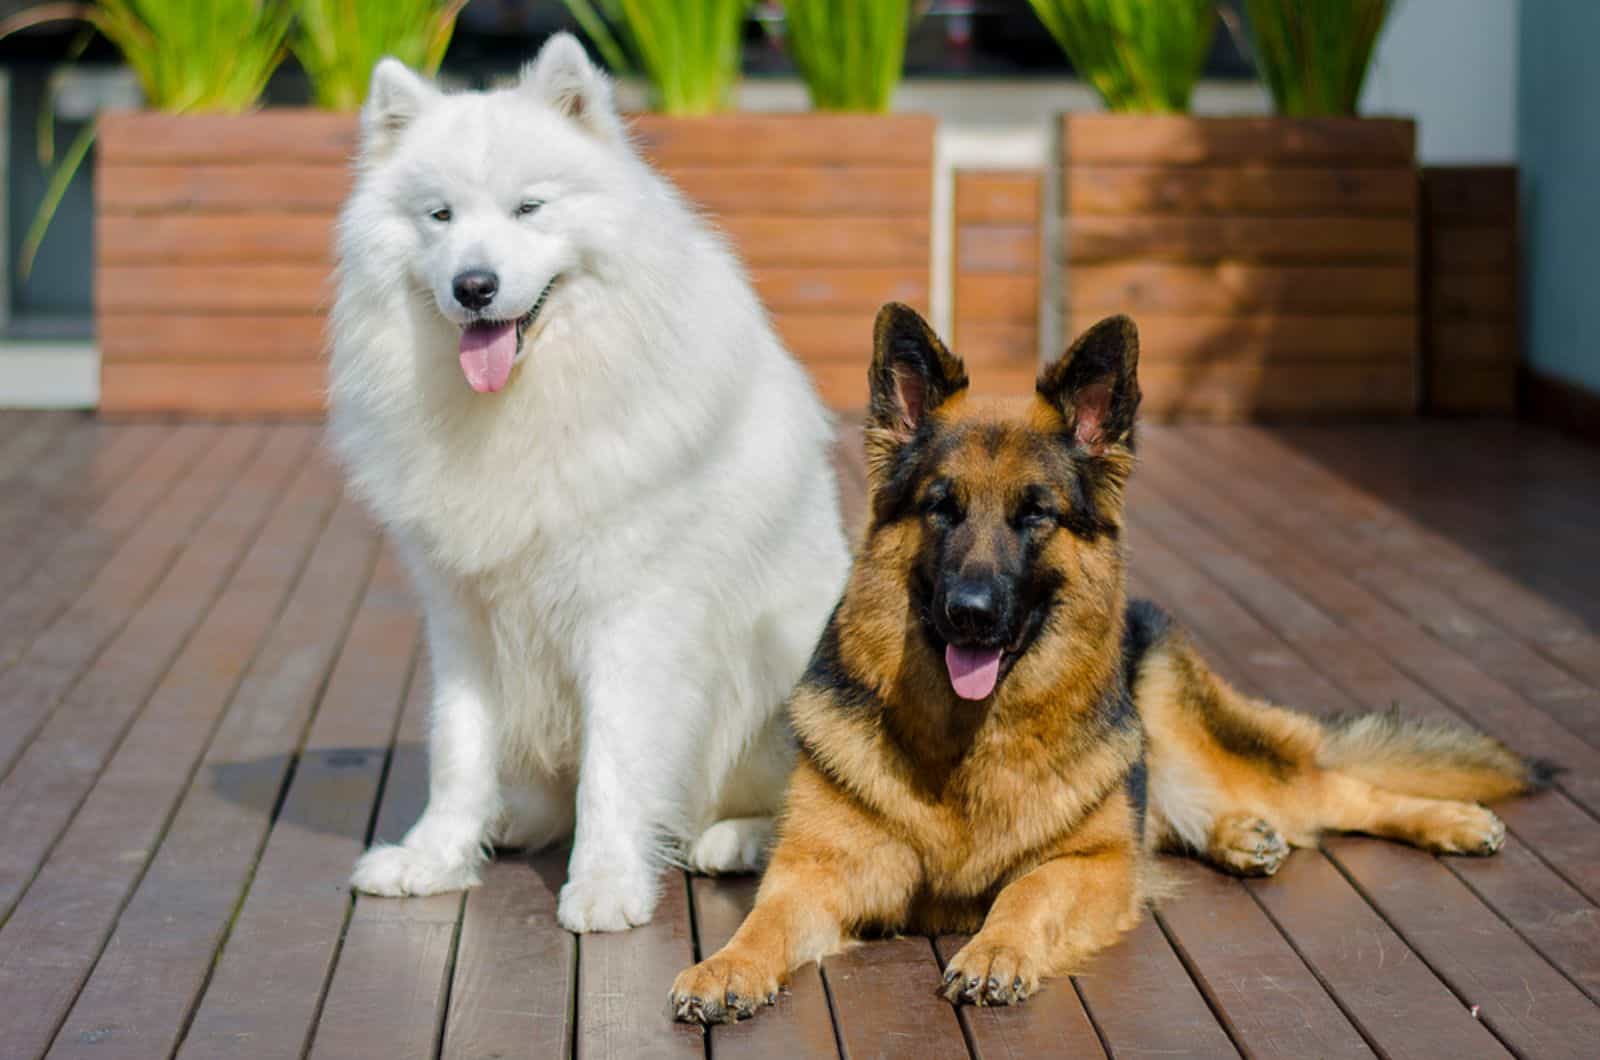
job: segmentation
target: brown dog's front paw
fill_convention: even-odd
[[[676,1021],[705,1024],[734,1022],[754,1015],[760,1006],[775,1003],[779,985],[775,978],[762,972],[753,962],[734,956],[719,954],[679,974],[672,987],[670,1001]]]
[[[942,983],[941,992],[945,998],[956,1004],[994,1005],[1019,1003],[1029,997],[1039,985],[1040,976],[1033,960],[1023,949],[1005,944],[987,942],[980,936],[971,941],[950,960]]]

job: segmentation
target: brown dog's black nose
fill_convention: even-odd
[[[998,597],[992,584],[986,580],[962,580],[954,583],[947,592],[945,600],[945,615],[953,630],[970,637],[986,639],[994,634],[999,615]]]
[[[483,269],[474,269],[461,272],[453,279],[453,292],[456,299],[462,306],[470,310],[480,310],[490,304],[498,290],[498,278],[494,272]]]

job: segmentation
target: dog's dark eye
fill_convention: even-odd
[[[1035,498],[1028,498],[1021,504],[1014,517],[1014,522],[1017,527],[1024,529],[1041,527],[1053,524],[1056,520],[1055,512]]]
[[[528,216],[537,212],[544,204],[541,200],[526,200],[519,204],[516,211],[517,216]]]
[[[964,518],[964,514],[959,503],[951,493],[941,492],[929,496],[924,502],[924,512],[929,520],[957,526]]]
[[[430,217],[435,221],[443,223],[449,222],[452,218],[452,211],[447,207],[434,210],[430,213]]]

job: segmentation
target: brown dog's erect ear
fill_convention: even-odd
[[[1129,446],[1141,396],[1137,379],[1139,344],[1136,326],[1128,316],[1118,315],[1101,320],[1073,342],[1061,358],[1044,369],[1036,383],[1039,395],[1056,407],[1071,427],[1075,445],[1098,455],[1111,445]]]
[[[910,440],[928,413],[969,385],[962,361],[948,350],[918,312],[900,303],[888,303],[880,309],[875,322],[873,358],[869,378],[870,392],[869,423],[900,445]]]

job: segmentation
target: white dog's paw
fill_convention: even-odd
[[[697,871],[714,874],[757,872],[765,863],[774,831],[773,819],[767,817],[727,818],[714,823],[703,832],[691,847],[687,859],[689,867]]]
[[[351,886],[359,892],[386,897],[420,896],[467,889],[479,884],[478,859],[451,862],[425,851],[399,845],[380,845],[369,850],[359,859],[350,879]]]
[[[652,917],[657,898],[656,889],[648,879],[642,880],[619,874],[569,879],[562,888],[559,896],[557,918],[562,926],[576,933],[621,931],[647,923]]]

